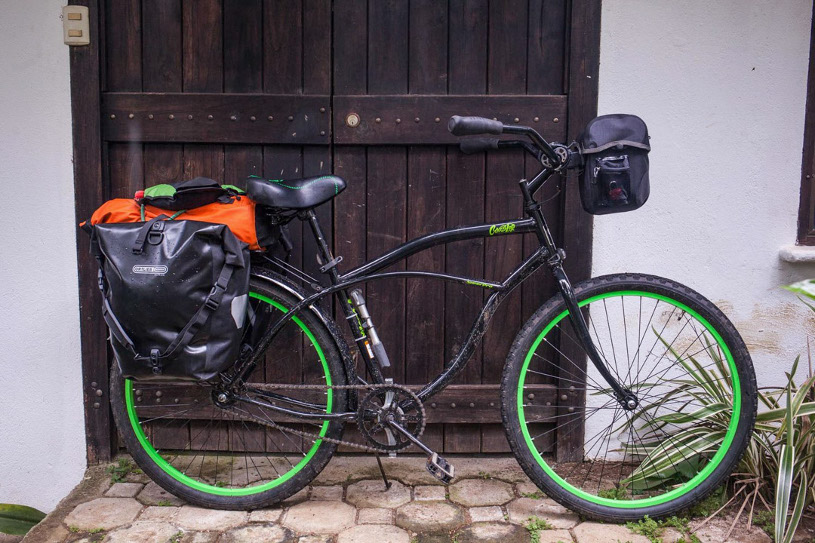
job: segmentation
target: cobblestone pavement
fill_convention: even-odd
[[[393,484],[386,492],[372,456],[337,456],[311,486],[275,507],[248,512],[206,510],[182,502],[139,474],[129,474],[126,482],[112,483],[103,466],[90,469],[84,481],[47,518],[23,539],[23,543],[143,543],[431,543],[530,542],[536,535],[540,543],[649,543],[646,537],[632,533],[629,528],[586,521],[542,495],[511,457],[451,457],[458,473],[453,485],[443,487],[424,470],[424,458],[408,457],[382,459]],[[704,542],[725,542],[721,523],[710,523],[696,534]],[[758,529],[727,541],[767,543],[771,540]],[[532,516],[545,521],[549,529],[530,531],[527,527]],[[667,529],[662,535],[664,543],[681,541],[680,533]]]

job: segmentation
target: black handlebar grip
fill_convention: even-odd
[[[500,121],[479,117],[463,117],[455,115],[450,118],[448,125],[448,131],[457,136],[487,134],[502,134],[504,126]]]
[[[495,138],[469,138],[461,141],[459,146],[461,151],[466,154],[472,154],[499,148],[499,140]]]

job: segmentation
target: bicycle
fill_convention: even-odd
[[[257,201],[275,209],[278,222],[297,219],[307,223],[317,243],[320,270],[331,282],[327,287],[279,257],[254,254],[250,293],[250,325],[239,359],[213,381],[194,383],[138,382],[122,379],[115,364],[111,370],[111,396],[115,421],[136,464],[159,485],[193,504],[224,509],[254,509],[281,501],[303,488],[319,474],[341,444],[378,455],[394,453],[414,445],[427,454],[429,472],[447,484],[456,474],[452,465],[421,441],[426,419],[423,404],[448,385],[467,364],[499,304],[537,269],[547,266],[560,290],[521,327],[507,356],[501,384],[501,412],[510,448],[527,475],[552,499],[591,518],[616,521],[668,516],[692,505],[717,488],[734,469],[748,445],[756,414],[756,383],[750,356],[737,330],[715,305],[686,286],[661,277],[625,273],[593,278],[572,286],[563,268],[564,252],[555,243],[534,194],[552,175],[580,167],[580,155],[572,146],[547,142],[534,129],[476,117],[452,117],[449,128],[455,135],[512,134],[518,140],[468,139],[461,142],[463,152],[521,148],[541,162],[541,171],[531,179],[518,181],[527,217],[498,223],[460,227],[429,234],[407,242],[346,273],[339,273],[341,258],[332,254],[313,208],[338,196],[346,184],[336,176],[290,180],[249,179],[248,194]],[[407,277],[440,279],[485,289],[489,294],[462,347],[439,375],[418,390],[397,384],[385,377],[389,361],[360,289],[353,288],[366,281]],[[428,271],[381,271],[421,250],[459,240],[528,233],[536,234],[540,246],[501,282]],[[358,375],[349,344],[327,310],[317,303],[335,294],[369,378]],[[558,462],[548,451],[554,424],[582,436],[582,444]],[[357,424],[365,444],[343,441],[345,423]],[[563,395],[564,402],[543,402],[533,394],[546,389]],[[260,370],[266,383],[251,379]]]

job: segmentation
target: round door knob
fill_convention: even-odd
[[[353,128],[357,127],[360,123],[360,118],[358,114],[354,113],[349,113],[351,114],[348,114],[345,121],[347,126]]]

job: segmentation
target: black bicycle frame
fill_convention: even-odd
[[[430,234],[411,240],[344,274],[338,273],[337,264],[341,259],[334,258],[324,237],[318,219],[312,210],[301,212],[299,218],[309,223],[318,245],[323,272],[329,275],[332,286],[318,289],[294,306],[271,327],[264,334],[248,362],[237,372],[236,381],[243,383],[261,359],[274,337],[294,315],[324,297],[339,292],[338,300],[348,321],[359,351],[373,382],[380,384],[386,382],[378,362],[366,349],[366,337],[347,293],[348,288],[359,283],[388,278],[409,277],[435,278],[484,288],[491,291],[460,350],[438,375],[416,394],[423,402],[445,388],[463,369],[486,331],[488,323],[503,300],[521,283],[544,264],[548,265],[556,280],[578,334],[589,357],[613,390],[619,402],[624,405],[637,399],[628,391],[623,389],[610,373],[588,334],[588,329],[562,265],[565,253],[557,247],[543,216],[540,204],[535,201],[532,195],[554,171],[545,167],[534,179],[519,181],[528,218],[495,223],[461,227]],[[418,252],[437,246],[457,241],[494,236],[518,235],[535,232],[540,243],[540,248],[527,258],[502,282],[498,283],[485,280],[428,271],[407,271],[377,272]],[[349,382],[364,381],[358,377],[351,360],[344,360]],[[336,418],[351,414],[336,413],[326,418]]]

